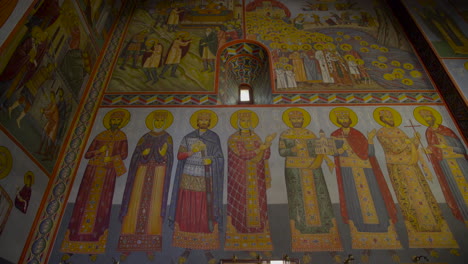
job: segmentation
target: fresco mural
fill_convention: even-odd
[[[162,228],[165,218],[166,206],[173,161],[173,138],[164,130],[171,126],[173,119],[171,112],[164,110],[156,110],[149,114],[146,119],[146,124],[150,132],[146,133],[139,141],[132,156],[128,175],[123,197],[119,218],[122,223],[122,228],[119,240],[118,250],[123,253],[120,259],[124,260],[128,254],[133,251],[144,251],[150,260],[154,258],[153,251],[162,251]]]
[[[170,225],[173,232],[172,246],[186,249],[178,258],[178,263],[186,263],[193,249],[205,250],[206,261],[211,264],[216,264],[216,260],[210,251],[218,249],[220,245],[220,234],[223,229],[224,220],[222,199],[224,176],[224,158],[219,137],[212,129],[217,125],[218,117],[215,112],[208,110],[199,110],[191,115],[190,124],[195,130],[183,137],[177,154],[178,162],[173,186],[169,217]]]
[[[415,0],[411,1],[405,1],[404,4],[409,10],[412,10],[413,17],[420,26],[434,48],[441,57],[466,57],[468,54],[468,30],[466,18],[466,14],[460,14],[456,7],[452,5],[450,0]],[[463,11],[462,5],[460,5],[461,11]],[[464,10],[466,11],[466,6]]]
[[[127,125],[130,120],[130,113],[124,109],[120,110],[111,111],[104,117],[103,122],[106,130],[96,136],[85,155],[85,158],[89,160],[86,170],[83,177],[73,215],[68,227],[65,239],[62,244],[62,251],[69,253],[83,253],[91,255],[91,259],[96,259],[96,255],[104,253],[107,241],[110,216],[110,208],[114,191],[116,177],[120,176],[127,172],[126,166],[122,162],[127,158],[128,150],[127,135],[120,130]]]
[[[114,223],[107,227],[108,240],[100,240],[107,247],[98,254],[97,261],[112,258],[133,262],[143,258],[155,261],[163,259],[186,263],[196,260],[210,262],[236,254],[271,256],[276,257],[284,253],[301,258],[305,264],[317,259],[319,252],[333,252],[318,258],[340,263],[350,251],[365,262],[372,261],[382,249],[390,259],[400,259],[404,251],[421,249],[429,256],[448,253],[455,257],[465,243],[459,235],[467,232],[463,216],[466,205],[462,194],[467,180],[459,174],[466,170],[465,144],[452,139],[460,138],[446,109],[440,105],[419,106],[358,106],[350,107],[314,106],[295,107],[217,108],[201,109],[190,107],[108,109],[102,108],[97,115],[96,124],[113,113],[127,110],[132,117],[122,130],[127,136],[128,148],[136,150],[132,159],[123,159],[121,167],[132,168],[115,181],[115,190],[107,196],[106,209],[116,212],[102,218]],[[161,179],[158,199],[148,196],[152,204],[161,204],[150,208],[161,210],[158,239],[145,231],[131,233],[156,242],[151,249],[144,244],[124,249],[133,240],[124,238],[127,223],[141,224],[142,230],[151,226],[139,209],[134,209],[135,221],[129,221],[129,214],[119,221],[122,210],[130,212],[124,201],[131,200],[129,182],[137,181],[137,175],[163,176],[158,173],[143,174],[147,165],[141,164],[138,170],[134,167],[138,156],[147,148],[142,145],[159,142],[156,149],[160,155],[171,141],[149,141],[132,132],[151,128],[152,140],[157,126],[161,133],[181,143],[177,154],[178,164],[173,166],[168,188]],[[430,143],[433,137],[416,136],[425,133],[434,118],[440,140],[446,136],[445,143],[458,142],[462,145],[445,148],[444,160],[436,161],[425,154],[430,149],[444,148],[441,143]],[[67,228],[76,218],[70,207],[70,222],[64,222],[57,238],[60,245],[54,250],[53,259],[60,258],[65,252],[62,240],[67,241]],[[69,201],[71,206],[90,204],[79,198],[84,188],[78,179]],[[289,226],[288,249],[280,246],[284,236],[275,235],[273,226]],[[437,165],[444,170],[437,181],[457,182],[443,191],[444,185],[426,178],[438,173]],[[87,253],[70,255],[70,261],[90,261]],[[442,210],[449,201],[449,193],[462,219],[456,215],[454,210]],[[251,153],[254,159],[242,159],[235,163],[232,154]],[[104,124],[95,127],[89,143],[91,148],[96,138]],[[78,173],[85,173],[90,165],[83,162]],[[250,226],[256,219],[264,219],[261,226]],[[141,200],[145,195],[143,183],[139,190]],[[164,200],[164,187],[172,199]],[[240,228],[243,219],[247,219],[245,230]],[[248,191],[253,188],[261,188],[264,192]],[[244,201],[248,206],[231,206]],[[251,174],[258,177],[257,181],[249,180]],[[242,128],[247,129],[246,137],[242,137]],[[240,167],[245,162],[245,170],[232,169]],[[283,218],[273,217],[269,214],[286,216]],[[206,185],[207,179],[212,179],[211,185]],[[165,206],[169,209],[168,214],[163,213]],[[233,127],[241,130],[232,134]],[[247,201],[256,198],[257,204]],[[247,169],[250,161],[254,169]],[[261,122],[261,116],[270,122]],[[318,137],[309,129],[318,131]],[[244,145],[250,142],[251,150]],[[263,140],[258,135],[267,135]],[[233,199],[242,196],[246,199]]]
[[[0,263],[18,263],[23,248],[26,244],[29,232],[34,220],[34,218],[40,207],[41,200],[46,189],[49,179],[47,175],[31,161],[29,156],[18,145],[1,130],[0,133],[0,140],[1,144],[0,149],[0,246]]]
[[[304,263],[341,263],[353,260],[364,263],[402,263],[425,259],[432,262],[464,263],[468,249],[466,143],[449,112],[440,98],[414,52],[381,1],[311,1],[245,0],[204,1],[190,0],[160,1],[114,1],[132,14],[120,18],[88,86],[84,87],[93,66],[99,41],[83,37],[90,31],[100,34],[108,25],[106,4],[113,1],[48,1],[46,16],[34,11],[14,46],[8,50],[0,80],[1,102],[0,121],[11,138],[26,150],[26,154],[47,169],[13,168],[14,175],[0,180],[11,201],[12,207],[0,240],[10,241],[16,232],[31,232],[22,253],[24,239],[15,252],[4,256],[13,263],[215,263],[222,259],[279,259],[287,255]],[[79,110],[68,135],[60,136],[68,125],[60,129],[60,100],[66,102],[69,121],[75,109]],[[252,87],[255,105],[237,105],[238,88],[243,86]],[[28,222],[24,231],[7,226],[21,217]],[[14,68],[12,58],[22,49],[25,61]],[[40,198],[45,189],[45,183],[49,182],[49,190],[37,215]],[[285,103],[276,97],[286,95],[296,98]],[[364,93],[365,100],[353,100],[355,92]],[[319,92],[329,95],[332,100],[323,100]],[[43,172],[54,171],[50,180]],[[12,153],[23,151],[9,147]],[[174,156],[174,141],[178,147]]]
[[[297,1],[287,6],[279,1],[265,1],[257,0],[248,2],[246,9],[246,37],[260,42],[270,48],[272,62],[276,75],[276,91],[359,90],[381,90],[398,89],[402,90],[421,89],[433,90],[433,88],[427,78],[422,75],[423,70],[421,66],[395,22],[384,12],[385,6],[376,1],[348,1],[327,3],[323,1]]]
[[[228,42],[242,38],[242,6],[240,1],[149,1],[136,7],[121,50],[118,62],[107,90],[109,92],[214,92],[215,60],[218,49]]]
[[[464,97],[465,102],[468,102],[468,86],[464,84],[468,83],[468,60],[466,59],[444,59],[443,62],[447,70],[454,80],[461,93]]]
[[[267,191],[271,186],[271,178],[268,160],[271,154],[270,147],[277,133],[270,134],[266,136],[264,142],[254,130],[259,123],[259,119],[256,113],[250,110],[243,110],[241,109],[232,114],[230,119],[232,127],[237,131],[228,138],[228,155],[227,214],[225,250],[244,251],[273,251],[273,247],[271,238],[267,206]]]
[[[85,19],[86,23],[92,32],[91,36],[94,43],[97,43],[97,50],[102,50],[104,43],[110,35],[112,26],[116,21],[118,17],[124,1],[121,0],[103,1],[77,0],[80,10],[82,14]]]
[[[22,31],[23,35],[16,36],[19,41],[17,46],[12,46],[1,55],[7,58],[0,73],[0,85],[2,92],[0,96],[1,107],[0,118],[2,124],[10,133],[14,134],[16,139],[24,145],[38,163],[50,174],[59,152],[59,147],[63,142],[66,130],[83,90],[96,56],[96,52],[87,37],[72,2],[67,0],[60,7],[57,1],[48,1],[40,6],[29,18]]]
[[[333,152],[333,148],[326,139],[322,130],[320,130],[320,139],[311,131],[305,128],[311,123],[311,115],[302,108],[288,108],[282,115],[283,122],[291,128],[281,133],[279,141],[279,154],[285,158],[285,174],[288,199],[292,246],[292,252],[330,251],[333,256],[336,251],[342,251],[343,247],[339,234],[337,224],[327,186],[325,182],[322,164],[325,160],[330,173],[335,165],[326,155]],[[305,260],[310,260],[310,256],[305,256]]]

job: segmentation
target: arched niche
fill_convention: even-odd
[[[252,87],[253,97],[253,104],[272,104],[272,93],[274,80],[271,76],[271,65],[270,61],[269,50],[260,43],[255,41],[247,40],[241,40],[239,41],[231,42],[221,48],[218,54],[218,58],[216,80],[218,95],[218,100],[220,104],[229,105],[234,105],[239,103],[239,87],[246,84]]]

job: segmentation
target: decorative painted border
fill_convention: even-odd
[[[216,105],[218,100],[216,95],[152,95],[130,94],[126,94],[124,95],[105,95],[101,103],[102,106],[131,106],[142,105],[146,106],[159,105]]]
[[[305,104],[303,103],[312,104],[340,104],[344,103],[349,104],[381,104],[396,103],[400,104],[429,103],[442,103],[441,99],[438,93],[434,92],[422,93],[404,92],[402,93],[393,92],[389,93],[339,93],[299,94],[284,94],[275,96],[273,100],[273,104]]]
[[[425,103],[441,103],[442,101],[438,93],[434,92],[411,92],[397,93],[393,92],[387,93],[374,93],[318,93],[296,94],[281,94],[274,96],[272,104],[335,104],[339,103],[356,104],[378,104],[397,103],[402,104]],[[101,106],[143,106],[166,105],[217,105],[217,95],[149,95],[129,94],[121,95],[109,94],[104,96]]]
[[[46,263],[49,256],[50,248],[53,244],[63,210],[66,206],[68,195],[72,186],[73,174],[78,165],[81,151],[85,146],[85,140],[87,135],[92,127],[93,118],[99,106],[99,102],[105,89],[105,88],[115,56],[114,52],[118,47],[127,24],[132,12],[129,12],[122,15],[113,32],[113,36],[109,42],[107,48],[103,57],[99,64],[99,67],[93,79],[92,85],[85,100],[81,106],[80,113],[73,126],[74,129],[70,137],[59,167],[55,172],[53,183],[49,183],[48,189],[44,195],[42,211],[39,211],[35,221],[31,229],[35,233],[30,233],[28,243],[25,248],[21,257],[19,263],[35,264]],[[129,3],[126,10],[134,10]]]

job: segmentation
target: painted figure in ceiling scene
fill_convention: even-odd
[[[11,104],[10,99],[16,91],[19,91],[34,75],[39,68],[49,48],[49,38],[47,33],[38,26],[33,26],[29,34],[16,49],[4,69],[0,74],[0,84],[6,84],[7,86],[3,88],[3,92],[0,96],[0,108],[5,108]]]
[[[150,260],[154,259],[154,251],[162,251],[162,231],[163,223],[166,213],[167,199],[173,161],[173,141],[171,136],[165,130],[173,123],[173,115],[168,110],[156,110],[148,115],[146,119],[146,125],[150,131],[140,138],[132,156],[122,201],[119,217],[122,224],[117,250],[122,253],[121,260],[124,260],[131,252],[138,251],[145,252]]]
[[[442,124],[442,117],[438,111],[432,108],[425,106],[419,106],[414,111],[414,118],[423,125],[427,126],[426,137],[428,144],[426,151],[432,164],[440,185],[446,201],[455,217],[459,220],[464,222],[468,227],[468,157],[466,149],[461,140],[454,131]]]
[[[61,252],[68,253],[89,254],[92,261],[96,260],[98,254],[105,254],[106,248],[112,203],[115,186],[116,178],[126,173],[126,169],[123,162],[126,158],[128,153],[128,144],[126,135],[121,129],[130,121],[130,113],[124,109],[115,109],[108,112],[103,119],[103,124],[106,130],[98,134],[93,140],[85,154],[84,157],[89,160],[80,185],[70,221],[61,246]]]
[[[30,171],[28,171],[24,176],[24,185],[20,190],[18,187],[15,199],[15,207],[20,211],[26,215],[27,211],[32,192],[32,188],[31,188],[34,183],[34,174]]]
[[[63,142],[66,132],[66,128],[70,118],[70,114],[72,113],[72,107],[71,102],[69,97],[65,98],[64,91],[61,87],[57,89],[56,94],[56,102],[58,110],[58,129],[57,134],[56,145],[60,145],[61,142]],[[54,157],[58,156],[59,147],[56,147]]]
[[[138,68],[137,65],[143,52],[145,49],[145,43],[147,39],[147,36],[149,31],[146,29],[141,31],[136,34],[129,40],[124,49],[122,52],[123,61],[120,67],[120,69],[124,70],[128,60],[131,59],[132,61],[132,67],[134,68]]]
[[[188,52],[192,41],[188,32],[178,32],[175,39],[172,43],[169,50],[164,62],[164,66],[159,76],[159,77],[164,79],[167,77],[164,77],[165,72],[171,68],[171,72],[170,77],[177,77],[176,72],[178,67],[182,60]]]
[[[326,145],[322,145],[322,138],[318,138],[313,132],[306,128],[311,123],[311,117],[308,112],[300,108],[290,108],[283,112],[283,122],[290,128],[281,133],[279,141],[279,155],[285,158],[285,174],[288,199],[290,225],[292,237],[292,252],[306,252],[304,263],[310,262],[310,256],[306,253],[314,251],[339,251],[343,249],[329,193],[321,166],[324,160],[332,171],[334,164],[327,156]]]
[[[181,8],[176,6],[172,6],[174,7],[171,7],[167,21],[166,20],[167,30],[169,32],[175,32],[178,30],[178,26],[180,22],[180,17],[184,11],[185,10]]]
[[[336,149],[334,156],[338,187],[340,196],[340,209],[343,221],[350,226],[352,245],[352,249],[363,249],[363,262],[368,262],[370,249],[401,249],[402,247],[396,232],[395,225],[397,221],[397,213],[395,205],[382,172],[375,156],[374,141],[376,130],[369,131],[367,138],[358,130],[353,127],[359,122],[355,111],[345,107],[337,107],[330,112],[330,121],[340,128],[331,133]]]
[[[47,81],[52,79],[54,75],[53,75],[56,68],[56,64],[50,63],[40,67],[34,75],[26,82],[21,90],[20,90],[18,99],[11,104],[8,108],[9,117],[11,118],[14,110],[20,106],[22,106],[22,110],[16,119],[16,121],[18,128],[21,128],[21,121],[26,115],[30,110],[36,99],[37,94],[42,92],[43,86]]]
[[[195,130],[183,137],[177,155],[178,162],[172,192],[172,196],[169,214],[169,224],[173,231],[172,246],[186,249],[178,258],[178,263],[185,263],[189,257],[192,250],[204,250],[208,264],[217,264],[216,258],[212,255],[211,250],[220,249],[220,233],[223,227],[223,203],[224,159],[219,136],[211,129],[216,126],[218,119],[217,114],[210,110],[202,109],[191,115],[190,123]]]
[[[241,109],[232,114],[231,119],[231,124],[237,131],[228,138],[228,177],[227,208],[227,226],[225,242],[225,250],[244,251],[248,251],[252,252],[259,251],[271,252],[273,249],[268,216],[267,199],[266,190],[271,187],[271,178],[268,161],[271,154],[270,147],[276,135],[275,133],[268,135],[263,142],[253,129],[258,125],[259,121],[257,114],[253,111]]]
[[[44,156],[43,160],[51,160],[54,156],[57,147],[57,134],[59,126],[59,110],[57,105],[54,90],[49,92],[50,97],[50,101],[47,107],[41,109],[41,114],[45,117],[46,121],[43,128],[41,139],[37,153]]]
[[[162,45],[157,38],[151,38],[145,41],[146,50],[143,52],[142,63],[143,70],[147,78],[146,82],[152,81],[152,84],[156,83],[159,79],[157,70],[162,64],[163,53],[164,49]]]
[[[445,10],[436,3],[436,1],[432,2],[427,1],[421,9],[417,11],[430,30],[437,35],[437,37],[447,42],[454,52],[456,54],[468,54],[468,39],[464,32],[454,20],[451,14],[446,12]]]
[[[414,137],[410,138],[399,127],[402,122],[401,116],[395,109],[388,107],[380,107],[374,110],[374,120],[383,127],[377,131],[377,137],[384,151],[388,173],[399,205],[401,209],[408,235],[409,245],[410,248],[423,248],[427,250],[437,248],[459,248],[444,218],[437,202],[433,194],[430,189],[426,179],[432,180],[421,151],[420,144],[420,135],[416,131]]]
[[[209,28],[206,28],[205,34],[201,39],[199,45],[199,53],[203,63],[203,70],[201,71],[206,71],[213,72],[215,69],[215,65],[216,53],[218,49],[218,38],[217,34],[212,28],[208,27]]]

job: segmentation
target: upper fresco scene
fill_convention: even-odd
[[[359,91],[435,90],[399,26],[385,11],[388,7],[379,1],[326,0],[316,1],[284,1],[268,0],[242,1],[236,0],[214,1],[187,1],[146,1],[138,5],[134,11],[119,49],[111,80],[107,88],[108,93],[142,92],[157,93],[162,92],[175,93],[216,93],[218,88],[246,83],[255,87],[255,82],[267,83],[273,92],[278,92]]]

